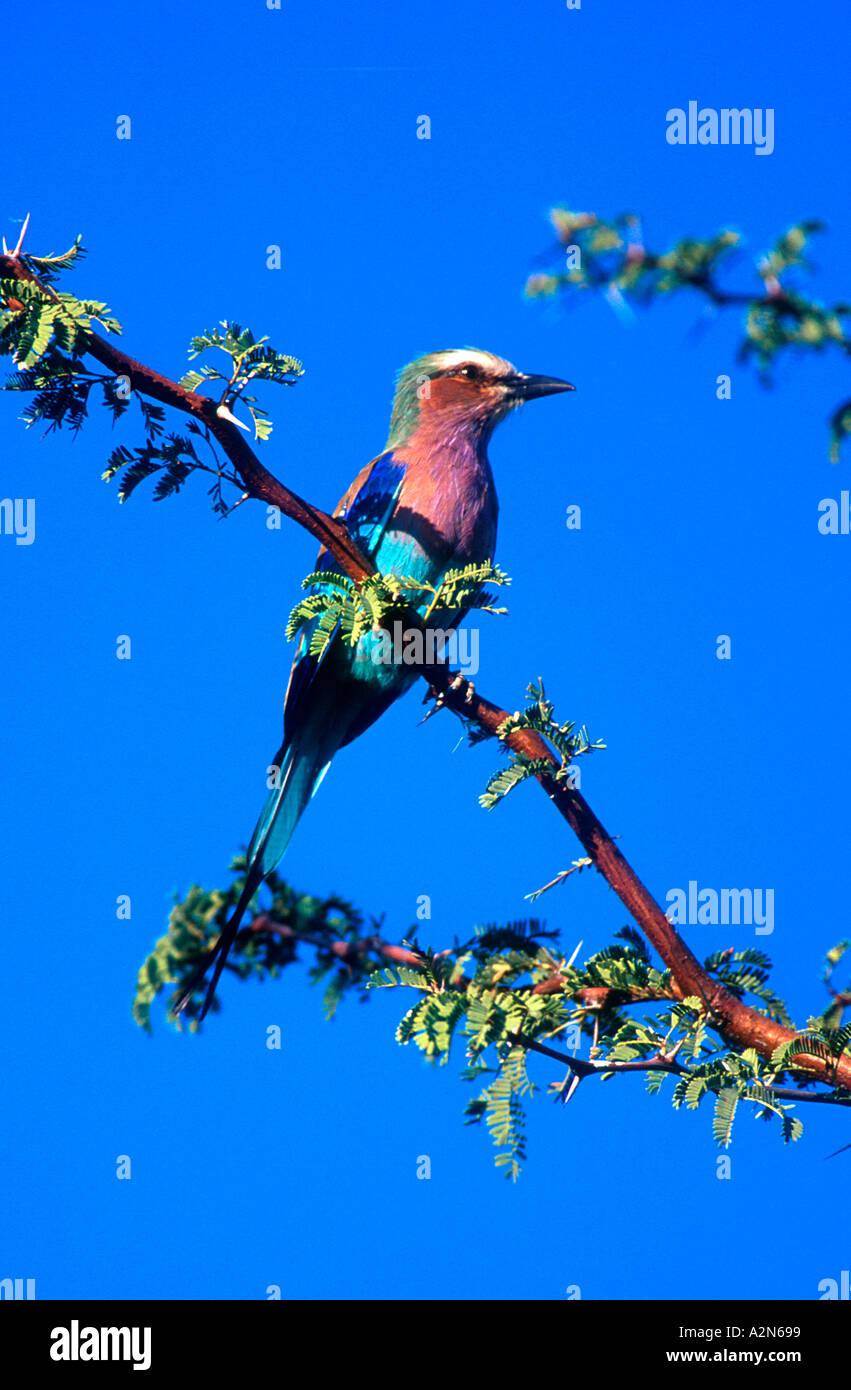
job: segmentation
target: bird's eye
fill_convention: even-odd
[[[466,364],[458,369],[456,374],[469,380],[480,380],[483,375],[481,368],[474,364]]]

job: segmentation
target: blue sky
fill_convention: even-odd
[[[269,394],[276,430],[260,456],[291,487],[329,509],[385,439],[395,370],[425,350],[472,344],[577,384],[577,394],[534,403],[496,432],[491,451],[501,505],[498,561],[513,577],[509,615],[484,627],[478,689],[512,709],[539,674],[559,708],[609,745],[584,771],[583,792],[657,898],[686,883],[775,889],[774,934],[756,939],[746,927],[685,929],[696,953],[757,943],[776,960],[775,983],[801,1023],[823,1008],[822,955],[849,931],[846,881],[849,772],[847,597],[851,538],[818,535],[818,503],[848,487],[851,458],[828,464],[826,418],[850,390],[841,360],[785,363],[770,394],[735,362],[736,313],[692,336],[698,305],[671,302],[624,326],[599,299],[573,309],[524,302],[523,282],[551,240],[546,210],[558,201],[607,216],[635,208],[653,247],[732,224],[748,236],[739,277],[790,223],[816,215],[831,228],[815,245],[814,295],[847,300],[851,221],[837,148],[847,124],[844,13],[780,1],[767,18],[724,0],[706,18],[673,24],[665,6],[478,3],[350,7],[88,3],[80,12],[51,0],[38,12],[56,62],[7,64],[0,104],[27,157],[6,160],[0,216],[7,241],[29,210],[33,252],[64,249],[81,231],[90,254],[68,287],[110,303],[132,355],[179,377],[192,335],[229,316],[306,363],[297,388]],[[258,503],[219,524],[197,479],[179,498],[154,506],[144,486],[123,508],[99,475],[115,439],[97,417],[77,441],[23,430],[13,397],[0,401],[0,494],[36,500],[36,542],[23,547],[0,535],[4,611],[2,905],[8,943],[1,987],[5,1058],[0,1276],[35,1277],[38,1297],[264,1298],[271,1284],[286,1298],[560,1298],[575,1284],[585,1298],[818,1297],[817,1284],[849,1266],[847,1234],[829,1201],[850,1160],[823,1157],[850,1138],[844,1114],[808,1107],[804,1141],[784,1151],[774,1127],[738,1121],[730,1181],[718,1181],[708,1113],[676,1114],[635,1076],[583,1087],[565,1112],[540,1097],[531,1108],[528,1170],[514,1187],[495,1170],[486,1133],[464,1128],[460,1059],[437,1072],[393,1040],[401,1002],[390,992],[327,1023],[300,970],[264,987],[225,982],[222,1011],[200,1036],[177,1035],[158,1013],[149,1039],[129,1015],[136,969],[166,924],[172,890],[226,884],[229,858],[249,837],[264,795],[261,772],[277,748],[289,656],[282,630],[316,546],[292,525],[271,533]],[[582,852],[537,790],[523,787],[488,816],[476,800],[497,759],[493,748],[464,749],[449,715],[418,728],[420,694],[411,694],[336,762],[292,843],[283,872],[305,891],[345,894],[400,939],[413,924],[418,894],[432,897],[431,944],[527,913],[526,895]],[[775,150],[668,146],[665,113],[689,102],[775,110]],[[603,880],[586,874],[544,898],[537,909],[590,955],[628,919]],[[398,853],[376,853],[354,795],[398,827]],[[739,1233],[735,1261],[728,1241],[694,1243],[695,1228]],[[540,589],[558,595],[559,621],[543,620]],[[531,1069],[543,1088],[558,1075],[543,1058]],[[132,636],[132,661],[115,660],[117,635]],[[732,400],[715,399],[718,374],[732,375]],[[117,895],[131,895],[132,920],[115,920]],[[280,1053],[263,1045],[271,1023],[284,1030]],[[801,1192],[828,1193],[821,1221]],[[732,661],[715,659],[720,633],[732,636]],[[132,1180],[116,1180],[117,1155],[131,1155]],[[417,1155],[432,1157],[432,1180],[416,1180]],[[566,507],[580,504],[582,531],[566,529]],[[270,243],[282,246],[282,270],[265,268]],[[132,140],[115,139],[118,116],[131,116]],[[431,140],[415,138],[419,115],[431,116]]]

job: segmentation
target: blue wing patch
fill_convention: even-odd
[[[341,513],[359,549],[371,556],[382,536],[396,503],[406,471],[406,465],[396,459],[391,450],[376,459],[365,481],[346,509]]]
[[[358,547],[364,554],[371,557],[379,545],[396,503],[405,476],[406,464],[396,460],[391,450],[375,459],[364,482],[346,508],[339,513]],[[309,645],[318,617],[302,631],[296,651],[285,698],[285,741],[289,742],[300,721],[300,710],[321,665],[331,648],[330,642],[321,658],[310,654]],[[337,567],[336,559],[326,551],[317,562],[317,571],[334,571]]]

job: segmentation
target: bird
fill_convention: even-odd
[[[505,359],[477,349],[463,348],[426,353],[405,366],[398,374],[386,447],[359,472],[333,513],[344,521],[356,545],[380,573],[409,576],[436,588],[449,569],[493,561],[499,508],[487,448],[495,427],[525,401],[576,389],[561,378],[521,373]],[[234,910],[213,947],[192,976],[172,1008],[177,1017],[215,962],[199,1018],[206,1016],[242,918],[262,883],[280,862],[301,817],[336,753],[364,733],[418,677],[410,668],[375,659],[375,633],[365,633],[355,647],[333,638],[320,655],[310,653],[311,625],[300,634],[285,695],[283,741],[274,761],[276,776],[247,851],[245,884]],[[315,572],[340,573],[332,556],[322,549]],[[462,621],[466,610],[440,615],[444,629]],[[426,601],[417,612],[425,616]]]

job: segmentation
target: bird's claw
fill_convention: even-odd
[[[475,685],[458,672],[449,684],[448,690],[454,693],[463,691],[464,703],[471,706],[475,692]]]
[[[464,703],[468,706],[472,704],[475,688],[474,684],[458,673],[450,681],[446,689],[438,691],[433,685],[429,685],[423,700],[424,705],[430,700],[434,700],[434,705],[419,723],[424,723],[446,705],[446,698],[449,693],[454,694],[463,692]]]
[[[444,706],[444,692],[439,692],[431,685],[429,685],[423,698],[423,704],[427,704],[430,700],[434,700],[434,705],[427,712],[419,722],[419,726],[426,722],[438,712]]]

